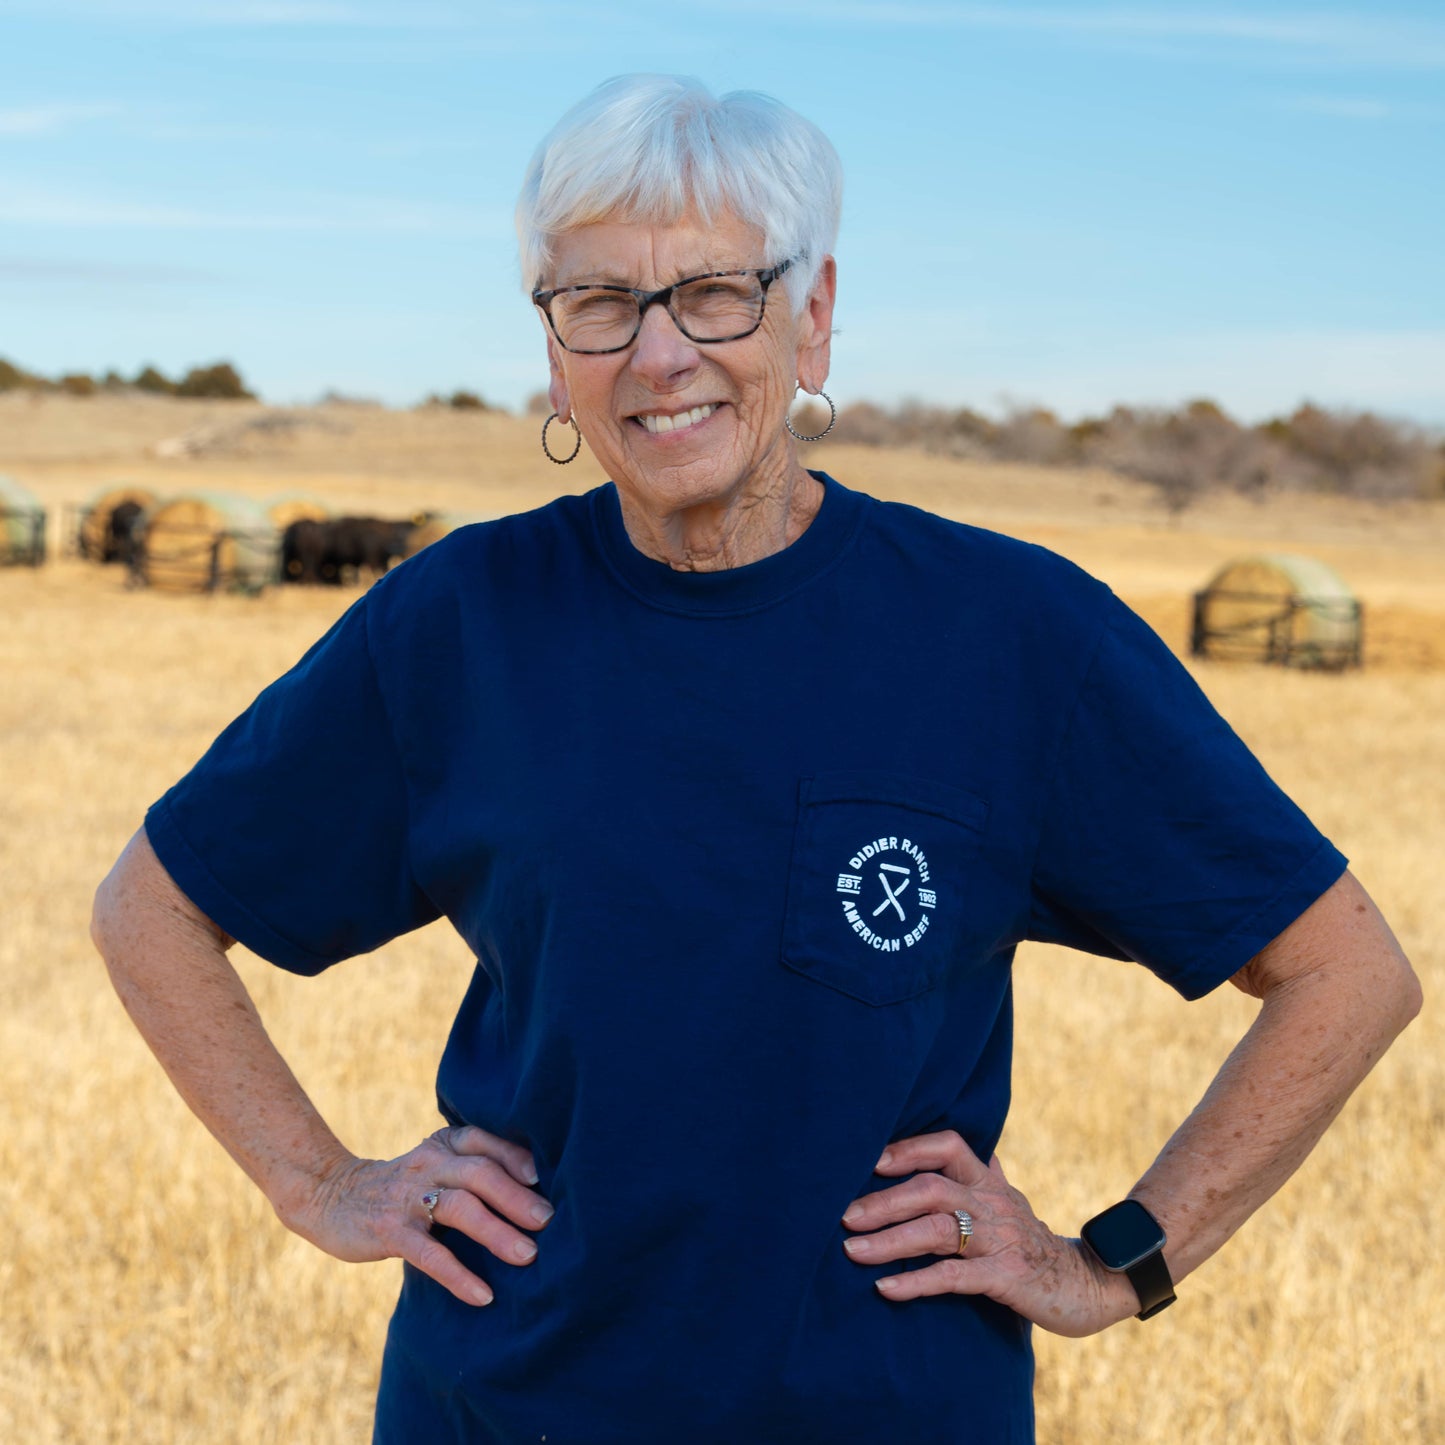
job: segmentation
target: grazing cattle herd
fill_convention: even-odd
[[[295,497],[277,498],[269,507],[241,497],[215,493],[190,494],[163,502],[145,491],[120,484],[103,492],[85,507],[66,507],[58,550],[93,562],[123,564],[132,583],[186,591],[242,590],[254,593],[273,583],[334,586],[367,584],[457,524],[458,519],[421,511],[402,519],[360,515],[326,516],[323,503]],[[0,478],[0,562],[39,564],[46,558],[47,514],[33,498],[9,478]]]
[[[291,522],[282,534],[280,581],[294,583],[319,583],[336,585],[359,580],[365,572],[374,578],[387,571],[394,561],[407,557],[413,536],[427,518],[422,516],[401,522],[371,517],[348,516],[323,520],[304,518]]]

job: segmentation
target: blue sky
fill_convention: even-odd
[[[0,0],[0,355],[45,373],[233,360],[270,401],[305,401],[330,388],[402,404],[462,386],[514,407],[546,380],[539,325],[519,289],[510,211],[534,143],[571,102],[604,78],[629,69],[695,73],[716,90],[761,88],[815,119],[839,147],[847,175],[832,393],[839,403],[909,397],[992,410],[1009,403],[1045,403],[1071,417],[1121,401],[1170,403],[1205,394],[1251,420],[1310,399],[1445,423],[1445,16],[1438,3],[1013,4],[879,3],[869,0],[717,0],[717,4],[497,4],[431,0]]]

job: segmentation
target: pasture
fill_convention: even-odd
[[[0,1212],[0,1438],[33,1442],[336,1442],[366,1439],[375,1374],[400,1267],[337,1264],[285,1232],[238,1170],[181,1106],[112,995],[86,932],[92,891],[145,810],[266,682],[291,663],[356,594],[327,588],[191,597],[127,590],[121,569],[55,559],[42,568],[0,568]],[[1445,1043],[1437,1009],[1445,964],[1445,506],[1384,509],[1306,497],[1258,503],[1216,498],[1171,524],[1145,489],[1110,475],[1055,473],[820,445],[809,459],[851,485],[1038,540],[1100,574],[1182,651],[1190,594],[1226,559],[1257,549],[1301,548],[1332,563],[1366,603],[1365,671],[1332,677],[1218,664],[1194,666],[1203,686],[1272,772],[1343,849],[1392,922],[1425,981],[1426,1009],[1293,1181],[1222,1253],[1184,1283],[1175,1309],[1084,1342],[1039,1336],[1039,1440],[1067,1445],[1168,1441],[1335,1445],[1445,1440],[1445,1332],[1438,1320],[1445,1279],[1433,1203],[1445,1166]],[[0,396],[0,463],[53,511],[121,478],[168,493],[199,486],[261,497],[302,489],[343,508],[402,514],[422,506],[495,516],[601,480],[588,456],[564,472],[542,458],[532,418],[334,407],[281,415],[256,406]],[[1195,1101],[1254,1007],[1229,988],[1188,1007],[1138,969],[1033,947],[1020,952],[1014,1113],[1000,1155],[1044,1217],[1066,1231],[1123,1193]],[[436,1126],[431,1077],[472,960],[444,922],[310,981],[233,953],[274,1036],[338,1134],[360,1153],[396,1154]]]

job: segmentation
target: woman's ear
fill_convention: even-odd
[[[833,255],[824,256],[819,273],[803,310],[798,317],[797,379],[805,391],[816,395],[821,390],[828,377],[831,355],[832,322],[836,292],[836,264]]]
[[[563,423],[571,420],[570,397],[561,358],[561,349],[555,338],[549,334],[548,341],[549,379],[548,396],[554,411]]]

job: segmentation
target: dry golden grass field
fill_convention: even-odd
[[[32,1442],[337,1442],[366,1440],[376,1370],[399,1267],[340,1265],[295,1239],[175,1098],[112,995],[86,933],[92,891],[145,810],[263,684],[294,660],[354,594],[321,589],[196,598],[128,590],[119,571],[59,558],[40,569],[0,568],[0,1160],[0,1440]],[[1298,1175],[1225,1251],[1184,1283],[1180,1304],[1146,1327],[1128,1323],[1087,1342],[1039,1338],[1039,1439],[1069,1445],[1139,1442],[1445,1442],[1445,1260],[1436,1198],[1445,1169],[1445,1052],[1437,1001],[1445,971],[1445,508],[1378,508],[1305,498],[1266,503],[1212,500],[1171,525],[1145,490],[1115,477],[974,466],[821,445],[810,459],[854,486],[1042,541],[1100,574],[1183,651],[1187,597],[1224,559],[1263,547],[1305,549],[1337,565],[1367,605],[1367,666],[1359,675],[1323,676],[1219,664],[1193,665],[1201,683],[1277,777],[1350,856],[1423,974],[1427,1007]],[[339,505],[404,515],[422,506],[498,515],[600,479],[589,459],[563,472],[541,457],[534,422],[505,416],[338,407],[279,416],[256,406],[0,396],[0,468],[30,486],[55,512],[122,477],[170,493],[201,484],[264,496],[303,489]],[[1138,969],[1032,948],[1019,956],[1016,1103],[1001,1155],[1044,1216],[1067,1230],[1127,1188],[1196,1098],[1253,1007],[1230,989],[1188,1007]],[[399,1153],[436,1125],[431,1076],[472,961],[444,923],[311,981],[295,979],[235,951],[279,1044],[343,1138],[360,1153]]]

